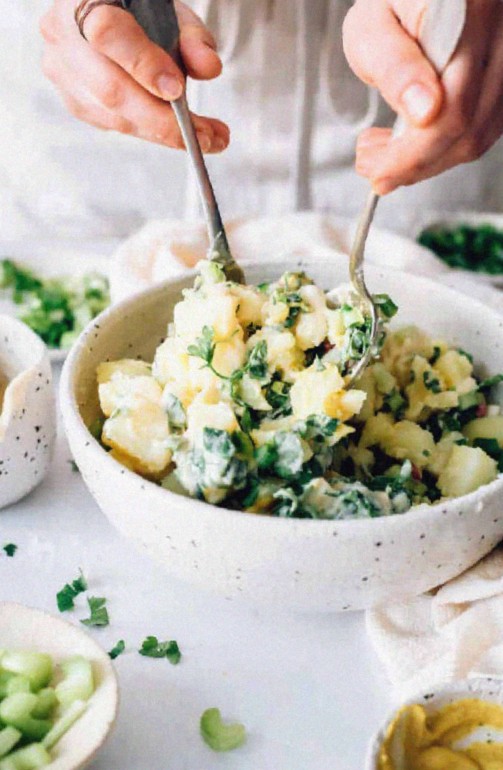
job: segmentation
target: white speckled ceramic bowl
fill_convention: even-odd
[[[379,751],[389,725],[395,718],[398,710],[403,706],[417,704],[423,706],[428,714],[433,713],[454,702],[466,698],[483,700],[503,706],[503,679],[479,676],[463,680],[455,681],[431,687],[412,697],[393,709],[386,719],[383,725],[372,738],[366,757],[365,770],[378,770],[378,761]],[[476,733],[477,740],[490,742],[494,732],[483,728]]]
[[[0,509],[22,498],[41,482],[49,468],[56,431],[56,421],[51,369],[47,350],[41,339],[24,324],[10,316],[0,315],[0,373],[8,382],[0,412]]]
[[[167,323],[187,281],[179,280],[150,289],[122,302],[105,312],[85,331],[65,364],[61,385],[61,406],[70,446],[89,489],[113,524],[125,535],[135,540],[172,574],[230,597],[241,597],[282,607],[324,611],[359,609],[421,593],[454,577],[490,551],[503,536],[502,478],[468,496],[432,506],[422,506],[402,516],[352,521],[289,520],[230,511],[171,493],[127,470],[102,449],[86,428],[99,414],[95,371],[101,361],[138,356],[151,361],[155,349],[165,335]],[[474,353],[483,373],[503,371],[503,318],[473,300],[423,278],[396,272],[385,273],[375,268],[367,272],[372,291],[388,291],[400,306],[399,324],[413,323]],[[320,286],[329,289],[347,280],[346,264],[314,261],[248,267],[247,278],[252,283],[276,279],[283,271],[297,267],[305,269]]]
[[[56,663],[76,655],[81,655],[92,663],[95,682],[95,690],[88,703],[86,710],[50,752],[54,759],[47,770],[78,770],[89,763],[101,747],[112,730],[117,714],[119,699],[117,678],[109,656],[88,634],[76,626],[44,612],[14,603],[0,602],[0,639],[3,648],[34,650],[49,653]]]

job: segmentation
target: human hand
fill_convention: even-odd
[[[347,59],[354,72],[366,83],[377,88],[391,107],[406,120],[407,128],[401,136],[392,138],[391,129],[369,128],[360,135],[357,146],[356,170],[371,181],[375,192],[384,195],[403,185],[408,185],[435,176],[452,167],[478,159],[503,135],[503,2],[499,0],[468,0],[467,20],[462,37],[453,57],[441,77],[436,74],[417,42],[422,18],[429,0],[356,0],[344,23],[344,47]]]
[[[184,86],[184,76],[167,53],[150,41],[131,14],[119,8],[105,5],[94,9],[85,20],[86,41],[81,36],[73,17],[79,0],[53,0],[51,8],[42,18],[40,28],[45,41],[43,71],[56,86],[63,98],[69,111],[77,118],[105,130],[114,130],[175,148],[183,148],[184,144],[169,101],[181,96]],[[212,79],[219,75],[222,67],[212,35],[199,18],[182,2],[176,1],[180,30],[180,46],[189,76],[198,79]],[[229,130],[225,124],[215,118],[192,116],[203,152],[220,152],[229,144]]]

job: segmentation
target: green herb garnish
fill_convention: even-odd
[[[61,612],[65,612],[74,608],[74,599],[80,594],[87,590],[88,584],[81,570],[79,577],[70,583],[66,584],[56,595],[58,610]]]
[[[418,242],[435,253],[449,266],[475,272],[497,275],[503,273],[503,231],[488,224],[477,226],[462,225],[451,227],[426,229],[419,235]]]
[[[13,543],[9,543],[5,545],[4,544],[3,549],[4,551],[8,557],[14,557],[15,554],[18,548],[19,547],[15,544]]]
[[[180,662],[182,655],[177,642],[173,640],[163,642],[159,642],[155,636],[148,636],[143,642],[139,652],[143,656],[154,658],[167,658],[172,665],[176,665]]]
[[[125,644],[124,640],[119,640],[116,644],[108,653],[109,657],[113,660],[115,659],[122,654],[125,650]]]
[[[106,598],[90,597],[87,599],[90,611],[90,618],[79,621],[83,624],[89,627],[103,627],[109,625],[109,618],[106,606]]]

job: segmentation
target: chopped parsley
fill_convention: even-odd
[[[70,464],[70,465],[72,472],[76,473],[80,473],[80,470],[76,462],[72,459],[67,462]]]
[[[439,379],[434,377],[430,371],[423,371],[423,381],[426,388],[431,391],[435,394],[442,392],[442,390]]]
[[[108,653],[109,657],[113,660],[120,656],[125,650],[125,644],[124,640],[119,640],[116,644]]]
[[[89,597],[87,599],[90,611],[90,617],[79,622],[89,627],[103,627],[109,625],[109,618],[106,606],[106,599],[97,597]]]
[[[58,609],[61,612],[69,611],[74,608],[74,599],[80,594],[87,590],[88,584],[81,570],[79,577],[70,583],[68,583],[58,592],[56,597]]]
[[[19,318],[41,337],[50,349],[68,348],[88,323],[97,315],[108,306],[110,302],[108,280],[102,275],[95,273],[79,277],[43,278],[35,275],[32,271],[9,259],[2,259],[0,263],[0,289],[6,289],[11,293],[13,301],[19,306]]]
[[[238,748],[244,744],[246,740],[246,729],[241,723],[224,723],[222,719],[220,710],[217,708],[210,708],[203,713],[200,720],[200,730],[202,738],[209,747],[215,751],[220,752],[226,752]]]
[[[5,545],[4,544],[3,549],[5,553],[8,557],[14,557],[15,554],[18,549],[17,545],[13,543],[9,543]]]
[[[432,251],[449,266],[475,272],[498,275],[503,273],[503,231],[489,224],[483,224],[476,226],[462,224],[458,226],[439,228],[432,228],[423,230],[418,239],[419,243]]]
[[[155,636],[148,636],[143,642],[139,651],[140,655],[153,658],[166,658],[172,665],[176,665],[180,662],[182,655],[177,642],[174,640],[159,642]]]

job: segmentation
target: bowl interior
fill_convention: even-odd
[[[403,706],[417,704],[422,705],[427,714],[431,714],[456,701],[467,699],[478,699],[494,703],[503,707],[503,679],[481,676],[432,687],[427,690],[407,699],[404,703],[394,709],[376,735],[372,739],[367,757],[366,770],[377,770],[378,753],[389,725],[394,719],[399,709]],[[496,738],[501,741],[501,734],[493,729],[482,727],[474,733],[474,738],[483,742],[490,742]]]
[[[394,327],[415,324],[436,338],[443,338],[452,345],[463,348],[474,356],[477,371],[482,377],[503,371],[503,318],[477,301],[444,286],[421,277],[369,267],[367,271],[367,278],[370,290],[377,293],[388,292],[399,306],[399,312],[393,322]],[[72,381],[79,412],[86,425],[90,425],[99,414],[96,380],[96,369],[99,363],[124,357],[152,360],[156,348],[165,337],[168,322],[172,320],[174,306],[180,299],[182,290],[192,285],[192,277],[162,284],[125,300],[106,311],[88,327],[71,357]],[[327,260],[299,259],[296,263],[256,264],[247,267],[247,279],[250,284],[275,280],[286,270],[298,269],[306,271],[318,285],[327,290],[346,282],[348,278],[347,264],[339,260],[333,263]],[[503,389],[500,385],[498,397],[503,402]]]
[[[91,661],[95,678],[95,690],[84,713],[50,752],[55,760],[50,764],[51,770],[75,770],[85,765],[102,745],[111,730],[116,717],[118,705],[118,687],[114,669],[108,656],[88,634],[71,624],[47,613],[14,603],[0,603],[0,640],[3,648],[34,650],[49,653],[56,662],[79,654]]]

